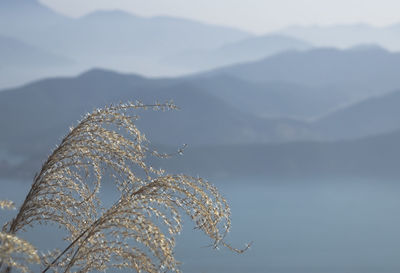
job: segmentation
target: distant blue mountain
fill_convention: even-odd
[[[3,35],[18,38],[23,41],[28,42],[33,42],[33,39],[39,30],[54,26],[68,21],[68,18],[65,17],[40,4],[37,0],[0,0],[0,34]]]
[[[242,111],[261,117],[277,118],[278,117],[292,118],[306,120],[311,120],[326,114],[349,102],[349,95],[345,92],[342,93],[336,88],[328,86],[324,87],[314,87],[286,82],[275,82],[257,83],[244,80],[230,75],[222,74],[209,77],[196,77],[184,80],[191,84],[196,86],[209,93],[216,96]]]
[[[142,118],[139,122],[139,126],[153,142],[168,145],[179,145],[185,143],[192,145],[235,143],[267,142],[282,141],[301,138],[307,136],[307,132],[302,122],[286,119],[263,119],[241,111],[231,106],[223,100],[192,84],[171,80],[154,80],[132,75],[125,75],[102,70],[92,70],[77,77],[69,78],[56,78],[39,81],[20,88],[0,92],[0,122],[3,132],[0,136],[0,149],[9,150],[25,154],[32,154],[38,151],[46,151],[55,144],[71,125],[85,113],[91,111],[95,108],[122,101],[131,101],[140,100],[146,103],[151,103],[173,99],[182,110],[173,112],[157,113],[153,111],[141,112]]]
[[[201,49],[212,49],[223,45],[223,44],[239,40],[250,36],[250,34],[229,28],[207,25],[188,20],[163,17],[145,18],[119,11],[99,11],[76,20],[71,24],[67,24],[59,27],[56,31],[52,30],[48,33],[53,37],[43,40],[50,43],[71,55],[92,60],[97,59],[105,63],[111,59],[115,58],[136,57],[136,59],[145,58],[153,60],[181,52],[186,50]]]
[[[314,125],[316,130],[320,132],[325,139],[351,139],[375,135],[392,132],[400,129],[400,91],[398,90],[385,95],[369,98],[350,106],[338,110],[316,121]]]
[[[237,177],[243,175],[283,177],[339,176],[343,175],[373,177],[400,177],[399,167],[395,164],[400,158],[400,112],[400,92],[394,92],[381,97],[372,98],[335,112],[312,123],[306,123],[285,118],[259,118],[233,106],[234,102],[223,98],[229,96],[229,88],[218,94],[219,87],[238,86],[236,90],[232,88],[233,95],[242,89],[256,93],[266,86],[280,91],[273,96],[267,90],[264,100],[275,100],[278,106],[295,94],[285,91],[297,86],[274,86],[270,83],[257,85],[226,76],[216,76],[207,78],[151,79],[133,75],[127,75],[96,69],[72,78],[56,78],[43,80],[18,88],[0,92],[0,122],[2,130],[0,137],[0,149],[8,154],[17,155],[24,159],[16,165],[8,164],[6,159],[0,166],[0,176],[16,176],[31,177],[45,156],[82,114],[107,104],[139,99],[147,103],[172,99],[183,109],[176,112],[139,112],[142,118],[138,123],[139,127],[154,144],[162,144],[165,149],[170,150],[182,143],[190,143],[184,158],[174,158],[165,162],[153,162],[159,166],[167,167],[171,170],[182,171],[195,174],[202,173],[208,176],[229,175]],[[293,98],[293,104],[302,104],[306,107],[311,107],[312,94],[307,106],[300,96]],[[242,90],[242,97],[235,95],[245,106],[246,96]],[[353,140],[336,141],[349,138]],[[327,140],[335,142],[320,142]]]
[[[189,20],[166,17],[160,17],[146,18],[120,11],[98,11],[77,19],[69,18],[58,13],[43,5],[39,1],[29,0],[0,0],[0,36],[11,37],[36,48],[42,52],[52,52],[53,55],[62,56],[67,59],[75,60],[75,64],[67,69],[56,64],[50,69],[31,69],[35,63],[30,64],[21,70],[9,67],[0,74],[0,89],[55,75],[69,75],[78,73],[94,67],[103,67],[116,70],[155,76],[164,75],[168,76],[189,73],[188,69],[174,67],[170,64],[161,64],[160,60],[187,50],[212,49],[219,47],[226,43],[234,42],[252,36],[248,33],[230,28],[208,25]]]
[[[204,49],[216,48],[226,43],[237,41],[250,36],[250,34],[230,28],[208,25],[189,20],[164,17],[143,18],[126,12],[114,10],[108,11],[97,11],[77,19],[67,18],[45,7],[36,1],[22,0],[2,0],[0,13],[3,23],[0,27],[0,34],[5,34],[26,40],[43,48],[56,48],[61,51],[79,56],[91,55],[96,58],[109,56],[94,55],[99,53],[117,55],[139,55],[145,53],[155,55],[177,52],[181,50]],[[21,29],[21,25],[26,27],[26,33]]]
[[[400,51],[400,24],[396,24],[384,27],[375,27],[365,24],[357,24],[353,25],[319,26],[294,26],[286,28],[277,33],[287,35],[307,41],[317,46],[325,46],[348,48],[360,44],[377,44],[390,50],[396,51]]]
[[[18,85],[25,82],[55,74],[75,70],[76,63],[75,61],[61,55],[53,53],[52,51],[43,49],[29,44],[18,39],[0,35],[0,89],[5,87]]]
[[[235,42],[226,44],[219,48],[211,50],[195,51],[186,52],[170,57],[163,61],[187,68],[200,70],[200,68],[204,70],[231,64],[258,60],[282,52],[292,50],[303,50],[310,49],[312,45],[299,39],[292,38],[287,36],[279,35],[267,35],[261,36],[252,37]]]
[[[98,11],[79,18],[68,18],[55,12],[36,1],[0,0],[0,35],[12,37],[45,51],[77,61],[75,73],[94,67],[103,67],[116,70],[155,76],[162,75],[174,75],[192,72],[187,69],[175,67],[168,63],[159,62],[168,57],[185,51],[200,50],[210,50],[220,47],[225,44],[234,42],[253,36],[249,33],[231,28],[209,25],[189,20],[169,17],[157,17],[147,18],[120,11]],[[23,73],[9,72],[7,78],[20,78],[20,84],[32,79],[31,75],[26,78]],[[64,71],[54,67],[54,73],[25,73],[44,77],[60,74]],[[0,82],[0,88],[4,87]]]
[[[31,8],[40,9],[44,10],[45,8],[39,4],[40,3],[36,0],[3,0],[0,2],[0,6],[2,9],[3,12],[5,9],[14,10],[26,8]]]
[[[43,67],[56,66],[71,65],[72,61],[60,56],[47,52],[36,47],[25,43],[14,38],[6,37],[0,35],[0,68],[5,69],[10,67],[25,70],[28,68],[33,69],[39,69]]]
[[[247,81],[258,82],[283,82],[308,86],[319,87],[330,86],[342,94],[348,94],[349,97],[360,98],[392,91],[400,87],[400,78],[397,71],[400,71],[400,53],[392,53],[378,47],[379,48],[372,48],[341,50],[330,48],[313,49],[308,51],[302,52],[294,51],[281,53],[264,59],[259,61],[229,66],[204,73],[203,76],[224,74],[233,76]]]

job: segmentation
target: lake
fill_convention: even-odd
[[[276,181],[244,179],[240,181],[220,181],[214,182],[231,204],[232,216],[232,229],[227,239],[232,245],[240,248],[250,241],[254,242],[250,250],[240,255],[223,249],[215,250],[207,246],[210,242],[200,231],[193,230],[193,226],[189,221],[185,222],[183,233],[177,239],[176,258],[183,262],[182,271],[188,273],[241,273],[245,272],[298,273],[400,273],[400,197],[400,184],[395,181],[373,181],[346,178],[348,179],[330,179],[315,181]],[[1,185],[0,199],[21,200],[28,189],[29,183],[2,180]],[[38,246],[42,244],[46,235],[46,243],[51,238],[57,239],[59,235],[41,231],[29,232],[24,236]],[[0,217],[2,223],[11,213],[3,211]],[[104,196],[109,196],[105,191]]]

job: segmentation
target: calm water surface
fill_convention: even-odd
[[[240,273],[244,272],[297,273],[400,273],[400,183],[384,181],[370,181],[349,179],[318,181],[289,181],[273,182],[260,180],[220,181],[215,183],[231,204],[233,226],[227,240],[235,246],[242,248],[246,242],[254,241],[252,248],[241,256],[223,249],[215,250],[206,246],[211,242],[200,232],[193,229],[193,225],[187,220],[184,226],[184,231],[177,241],[176,257],[183,262],[182,270],[186,273]],[[2,180],[0,197],[15,200],[22,200],[29,187],[28,183]],[[43,230],[30,231],[24,236],[38,246],[46,245],[57,240],[60,235]],[[3,211],[0,217],[1,223],[11,214]],[[111,195],[104,191],[103,196],[111,202]],[[62,247],[63,241],[57,246]]]

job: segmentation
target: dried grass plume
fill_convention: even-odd
[[[27,265],[33,263],[40,263],[39,256],[37,251],[31,244],[24,240],[19,238],[16,236],[3,231],[4,232],[0,232],[0,269],[4,264],[8,268],[14,268],[18,269],[23,272],[30,272]],[[0,208],[5,209],[15,209],[13,202],[5,200],[0,200]]]
[[[215,247],[222,245],[234,251],[243,252],[225,243],[224,238],[231,227],[229,205],[215,187],[202,179],[185,175],[168,174],[163,170],[157,170],[147,163],[147,157],[168,157],[149,148],[149,143],[135,125],[136,116],[131,114],[132,110],[143,109],[168,110],[177,108],[173,103],[146,105],[139,102],[108,106],[86,115],[65,137],[44,163],[40,171],[35,177],[31,188],[14,219],[6,225],[0,238],[1,262],[11,268],[16,268],[24,271],[28,268],[9,260],[10,255],[4,249],[12,244],[11,249],[25,252],[28,258],[25,262],[37,261],[37,254],[29,244],[14,235],[32,225],[43,223],[54,223],[67,232],[65,249],[61,251],[55,250],[46,255],[41,255],[42,272],[81,272],[102,271],[112,267],[133,269],[137,272],[179,272],[179,262],[174,258],[175,235],[179,234],[182,228],[181,213],[186,213],[194,222],[196,226],[212,239]],[[101,185],[104,181],[114,183],[119,193],[119,197],[111,207],[104,207],[99,197]],[[2,201],[0,207],[10,207],[10,203]]]

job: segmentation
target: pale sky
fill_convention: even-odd
[[[167,15],[193,19],[208,23],[235,27],[258,33],[264,33],[282,28],[291,25],[324,25],[343,24],[366,23],[377,26],[382,26],[400,22],[400,0],[395,0],[41,0],[39,1],[62,13],[72,16],[77,17],[98,9],[121,9],[135,14],[144,16]]]

